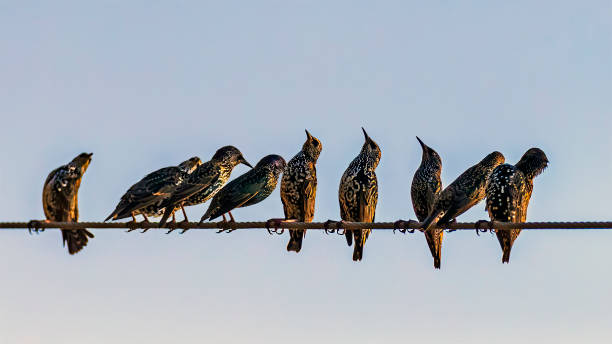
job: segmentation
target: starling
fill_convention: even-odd
[[[229,213],[232,222],[235,221],[231,212],[232,209],[253,205],[262,201],[270,195],[276,187],[279,176],[284,170],[286,166],[285,160],[280,155],[268,155],[260,160],[254,168],[233,180],[220,190],[213,198],[206,213],[202,216],[201,221],[214,219],[222,215],[225,220],[225,213]]]
[[[280,193],[285,215],[285,220],[290,220],[302,222],[311,222],[314,216],[315,200],[317,183],[316,170],[316,163],[322,149],[321,142],[306,130],[307,139],[303,145],[302,150],[298,153],[290,160],[282,177],[281,184]],[[287,247],[287,251],[291,251],[300,252],[303,238],[305,235],[306,229],[293,229],[289,231],[290,239]]]
[[[365,141],[359,154],[350,164],[342,176],[339,188],[339,200],[341,217],[343,221],[360,222],[373,222],[375,219],[375,213],[378,195],[378,185],[375,170],[381,158],[381,151],[378,145],[371,139],[363,128],[362,129],[365,137]],[[361,229],[359,230],[346,230],[345,234],[348,245],[351,247],[353,236],[355,240],[355,245],[353,255],[353,260],[357,261],[362,259],[364,245],[372,229]]]
[[[194,172],[190,174],[189,178],[172,192],[171,196],[164,201],[162,205],[165,209],[164,215],[160,222],[160,227],[165,224],[169,216],[173,213],[175,209],[198,204],[203,203],[214,196],[225,184],[230,177],[232,171],[235,166],[241,163],[246,165],[252,167],[245,159],[240,151],[236,148],[232,146],[226,146],[219,149],[214,155],[211,160],[199,166]]]
[[[533,180],[538,175],[547,167],[548,160],[544,152],[537,148],[530,148],[522,157],[516,165],[504,164],[495,168],[488,179],[486,190],[486,207],[492,221],[509,222],[526,222],[527,209],[533,189]],[[498,230],[496,234],[503,252],[502,263],[508,263],[512,246],[514,242],[520,233],[521,229],[513,229],[511,230]]]
[[[170,196],[171,192],[187,179],[188,175],[196,169],[202,163],[199,157],[193,157],[176,166],[166,167],[150,173],[135,184],[131,186],[121,198],[119,203],[114,210],[104,221],[126,218],[131,216],[135,223],[135,215],[139,214],[143,216],[146,222],[148,222],[147,216],[161,216],[163,209],[161,206],[162,201]]]
[[[413,178],[411,188],[411,195],[413,207],[417,218],[420,222],[424,221],[433,209],[436,196],[440,193],[442,187],[441,176],[442,164],[441,159],[437,152],[425,144],[417,137],[422,149],[422,159],[419,167],[416,171]],[[439,269],[441,262],[441,250],[443,235],[443,229],[433,229],[435,230],[425,232],[425,237],[434,260],[434,267]]]
[[[433,208],[426,219],[423,222],[423,228],[426,232],[435,230],[436,223],[442,225],[447,224],[479,202],[485,197],[485,189],[487,178],[493,170],[499,165],[504,163],[505,159],[503,155],[496,151],[489,154],[477,164],[471,167],[459,176],[436,197]]]
[[[81,153],[69,163],[54,170],[48,175],[44,185],[42,199],[45,216],[48,221],[65,222],[78,222],[78,193],[82,178],[90,163],[93,153]],[[61,229],[64,246],[68,244],[68,251],[71,255],[77,253],[88,244],[88,238],[94,238],[94,235],[85,229]]]

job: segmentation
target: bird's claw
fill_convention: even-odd
[[[146,219],[137,224],[140,226],[138,227],[144,228],[142,229],[144,230],[139,233],[144,233],[148,231],[148,230],[152,228],[151,225],[151,223],[147,220]]]
[[[478,233],[483,232],[491,231],[493,230],[492,225],[492,221],[482,220],[477,220],[479,221],[475,222],[475,229],[476,233],[479,237],[480,234]],[[480,228],[482,224],[488,224],[487,228],[482,229]]]
[[[129,229],[125,232],[128,233],[137,230],[139,228],[139,224],[135,221],[131,221],[127,222],[127,226]]]
[[[179,233],[182,234],[188,230],[190,229],[186,226],[190,223],[189,222],[188,220],[184,220],[180,222],[178,222],[178,223],[174,221],[169,223],[168,228],[169,226],[169,230],[165,233],[168,234],[169,234],[179,228],[180,228],[184,229]]]
[[[32,230],[36,233],[37,233],[38,235],[39,231],[44,231],[44,228],[40,228],[42,227],[42,222],[38,220],[32,220],[27,223],[29,235],[30,234],[32,234]]]
[[[393,229],[393,233],[394,235],[397,229],[400,233],[401,233],[405,234],[406,232],[405,225],[406,221],[400,219],[400,220],[394,222]]]
[[[270,219],[266,221],[266,228],[269,234],[271,235],[274,233],[281,235],[285,232],[283,228],[279,228],[283,220],[284,219]]]
[[[329,220],[324,223],[324,229],[326,234],[328,234],[336,232],[336,229],[329,229],[330,225],[335,224],[338,222],[333,220]]]

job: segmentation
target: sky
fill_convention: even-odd
[[[235,145],[253,165],[266,154],[280,154],[288,160],[300,150],[307,129],[322,141],[323,149],[317,165],[318,181],[315,220],[339,219],[337,192],[340,177],[363,143],[362,125],[381,148],[377,221],[415,218],[409,195],[411,179],[422,158],[416,134],[441,155],[443,185],[496,149],[512,164],[531,146],[545,150],[551,165],[536,180],[528,215],[528,221],[610,221],[612,160],[612,3],[608,1],[469,1],[465,2],[355,1],[261,1],[254,2],[64,1],[0,2],[0,115],[2,119],[0,175],[0,221],[23,221],[44,218],[41,202],[42,185],[48,173],[83,151],[95,153],[79,190],[81,220],[101,221],[112,211],[122,194],[145,174],[196,155],[207,161],[221,145]],[[378,343],[382,342],[469,343],[606,343],[611,341],[612,231],[524,231],[514,245],[510,264],[501,264],[501,251],[495,236],[467,231],[444,236],[442,270],[435,271],[423,236],[374,232],[365,246],[363,262],[355,263],[343,237],[309,231],[300,254],[285,251],[289,235],[271,236],[262,230],[241,230],[225,235],[203,230],[167,235],[160,231],[127,234],[120,230],[91,230],[96,236],[81,253],[69,257],[57,229],[30,236],[23,230],[0,231],[0,343],[200,343],[207,340],[222,343]],[[283,215],[278,189],[262,203],[233,212],[238,221],[263,220]],[[482,202],[458,218],[461,222],[488,218]],[[188,216],[198,220],[208,204],[188,208]],[[247,166],[238,166],[231,177],[247,172]]]

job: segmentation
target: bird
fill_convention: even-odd
[[[68,222],[78,222],[79,215],[78,210],[78,193],[83,176],[90,164],[93,153],[81,153],[73,159],[70,163],[61,166],[51,172],[46,179],[44,184],[42,198],[43,208],[47,221]],[[89,239],[95,236],[86,229],[61,229],[64,247],[67,243],[69,254],[73,255],[83,249],[87,244]]]
[[[189,174],[193,172],[198,166],[202,164],[200,158],[196,156],[185,161],[176,166],[165,167],[150,173],[129,188],[121,198],[115,209],[104,221],[115,220],[132,217],[134,224],[136,221],[135,215],[142,215],[145,223],[148,223],[148,216],[161,216],[164,209],[160,207],[163,200],[170,196],[171,192],[186,180]]]
[[[268,222],[274,222],[276,228],[280,221],[289,221],[312,222],[314,215],[316,191],[317,186],[316,165],[317,161],[322,149],[322,144],[318,139],[305,130],[307,137],[301,151],[294,156],[288,163],[281,180],[280,193],[281,199],[283,206],[285,219],[272,219]],[[301,250],[303,237],[304,237],[307,229],[292,229],[289,231],[290,237],[287,247],[287,251],[293,251],[297,253]]]
[[[535,177],[542,173],[547,166],[549,161],[544,152],[538,148],[532,148],[527,151],[515,165],[507,164],[503,164],[495,168],[489,177],[487,182],[486,193],[486,208],[489,214],[491,221],[510,222],[525,222],[529,203],[533,190],[533,181]],[[499,230],[495,232],[503,252],[502,259],[502,263],[509,263],[511,249],[514,242],[520,233],[522,229],[512,229],[510,230]]]
[[[487,178],[496,167],[505,162],[504,155],[496,150],[488,155],[478,163],[468,169],[464,172],[442,191],[437,196],[432,209],[427,217],[423,222],[423,230],[432,232],[436,224],[441,225],[447,224],[453,221],[462,214],[482,200],[485,196],[485,189]]]
[[[213,197],[207,210],[199,222],[201,223],[206,220],[212,220],[222,215],[225,223],[226,221],[225,214],[228,213],[231,219],[231,223],[235,221],[233,216],[231,210],[256,204],[262,201],[270,195],[276,187],[280,175],[284,170],[286,166],[286,162],[281,156],[272,154],[266,156],[259,161],[255,167],[228,183]]]
[[[373,222],[375,219],[375,214],[378,196],[378,183],[375,171],[381,157],[381,151],[377,143],[370,138],[364,128],[361,128],[365,137],[365,141],[359,154],[349,165],[342,176],[339,187],[339,198],[341,221],[338,226],[341,227],[342,221],[361,222]],[[358,230],[346,230],[345,235],[348,245],[351,246],[354,237],[355,243],[353,255],[353,261],[362,261],[364,245],[372,229],[360,229]]]
[[[421,163],[414,175],[411,186],[411,197],[414,211],[417,217],[420,222],[424,221],[431,212],[433,210],[435,199],[442,189],[441,173],[442,167],[442,162],[440,157],[436,151],[428,146],[418,137],[416,137],[422,148],[422,158]],[[425,232],[425,237],[433,258],[434,258],[434,267],[439,270],[441,263],[441,250],[443,235],[443,229],[436,229],[432,231]]]
[[[216,151],[211,160],[197,167],[195,171],[189,175],[186,181],[176,188],[169,197],[161,203],[165,213],[160,221],[160,227],[165,224],[169,216],[173,213],[176,208],[182,208],[184,213],[184,207],[200,204],[205,202],[211,198],[225,185],[229,178],[234,167],[241,163],[252,168],[251,164],[247,162],[240,151],[235,146],[224,146]],[[185,216],[185,223],[187,219]],[[173,231],[172,228],[169,232]]]

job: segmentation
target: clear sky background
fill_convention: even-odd
[[[79,192],[81,220],[103,220],[114,208],[123,192],[147,173],[197,155],[207,161],[219,146],[236,145],[252,164],[271,152],[291,159],[305,141],[305,127],[324,143],[317,167],[319,180],[315,220],[339,219],[337,191],[340,176],[363,144],[362,125],[383,149],[377,172],[380,186],[377,220],[415,218],[408,191],[422,154],[416,134],[442,155],[444,185],[495,149],[504,153],[508,162],[516,162],[529,147],[542,147],[551,161],[549,168],[537,178],[527,220],[610,220],[612,185],[612,6],[610,1],[470,1],[466,2],[272,1],[198,3],[138,1],[64,2],[1,2],[0,7],[0,114],[2,118],[0,177],[2,222],[44,217],[41,204],[42,183],[49,172],[81,152],[95,152]],[[510,265],[501,265],[501,251],[495,236],[456,231],[444,237],[442,269],[436,272],[423,236],[374,232],[366,244],[364,260],[355,264],[343,238],[310,231],[299,254],[285,252],[288,236],[270,236],[263,230],[243,230],[228,234],[194,230],[182,235],[153,231],[143,234],[93,229],[96,236],[80,254],[69,257],[56,229],[32,237],[22,230],[0,232],[0,342],[5,343],[289,343],[375,343],[379,342],[540,343],[609,342],[612,337],[612,231],[571,231],[523,232],[513,248]],[[260,220],[283,215],[278,189],[263,203],[233,212],[238,220]],[[488,218],[482,202],[459,218],[466,221]],[[208,204],[190,208],[187,213],[198,220]],[[232,177],[248,170],[240,165]]]

